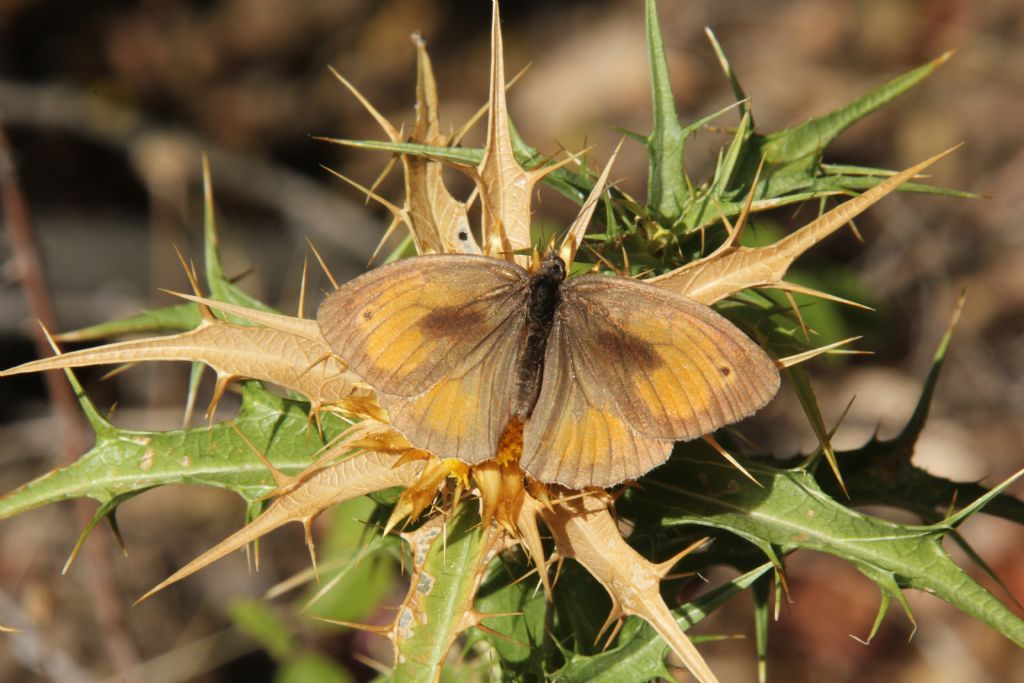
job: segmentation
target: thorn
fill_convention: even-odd
[[[195,407],[198,397],[198,391],[205,365],[200,362],[193,362],[191,371],[190,372],[189,383],[182,423],[182,429],[188,429],[193,417]]]
[[[843,411],[840,415],[832,429],[829,433],[829,438],[833,438],[843,422],[857,397],[856,393],[851,397]],[[954,497],[956,492],[954,489]]]
[[[339,287],[338,283],[329,269],[318,251],[309,238],[307,236],[306,240],[309,247],[312,251],[318,262],[322,270],[332,285],[336,291]]]
[[[357,100],[377,122],[393,142],[397,142],[401,140],[401,136],[391,123],[364,97],[360,91],[331,66],[327,67],[338,81],[348,89]]]
[[[784,291],[802,294],[869,311],[875,311],[872,307],[857,302],[824,292],[790,282],[781,280],[766,286],[766,288],[772,288]]]
[[[609,270],[611,270],[621,277],[628,277],[628,271],[621,270],[605,257],[593,248],[590,244],[584,243],[583,246],[587,248],[594,256],[599,261],[607,266]]]
[[[46,326],[41,320],[36,320],[39,326],[50,347],[56,356],[62,355],[62,352]]]
[[[782,290],[797,319],[806,341],[810,343],[810,335],[808,327],[806,323],[791,291],[787,289],[788,290]]]
[[[393,510],[383,529],[382,535],[386,536],[403,520],[409,517],[409,513],[408,506],[401,506],[401,498]]]
[[[556,553],[551,556],[550,562],[557,562],[555,575],[551,582],[552,589],[553,591],[558,582],[564,563],[564,557]]]
[[[760,488],[764,488],[764,486],[724,448],[717,442],[711,434],[706,434],[701,438],[707,443],[732,465],[740,471],[743,475]]]
[[[316,583],[320,584],[320,579],[315,546],[312,536],[312,525],[318,513],[315,513],[302,519],[304,531],[304,539],[308,549]]]
[[[285,487],[292,481],[291,477],[285,474],[272,464],[266,456],[237,426],[232,419],[226,423],[246,444],[257,456],[272,475],[276,483],[280,487]]]
[[[390,681],[393,677],[393,669],[378,661],[364,654],[357,651],[350,651],[349,655],[356,661],[376,671],[384,676]]]
[[[321,163],[320,167],[341,180],[362,192],[366,196],[373,199],[389,211],[393,216],[405,219],[406,215],[406,211],[366,187],[335,170]]]
[[[762,155],[754,177],[752,181],[750,190],[736,223],[736,229],[730,240],[732,246],[736,246],[748,221],[754,199],[757,191],[757,187],[760,180],[762,171],[766,161],[766,155]]]
[[[393,215],[393,218],[367,263],[367,268],[369,268],[379,255],[381,251],[394,232],[404,219],[401,217]]]
[[[138,362],[131,362],[122,364],[106,372],[100,376],[100,381],[107,381],[135,367],[141,363]]]
[[[399,154],[393,154],[389,159],[383,170],[378,175],[370,186],[370,189],[376,191],[397,164],[400,158]],[[364,205],[368,205],[369,201],[369,196],[364,201]]]
[[[611,631],[602,649],[606,649],[620,630],[624,620],[625,614],[613,596],[613,602],[611,610],[606,620],[595,637],[595,645],[600,641],[602,636],[614,622],[615,626]]]
[[[185,273],[186,277],[193,292],[196,297],[203,297],[194,266],[194,264],[190,267],[177,245],[172,245],[178,260]],[[199,303],[199,308],[201,316],[203,320],[214,320],[215,317],[211,309],[203,303]]]
[[[478,630],[482,631],[490,635],[518,645],[526,649],[532,648],[529,644],[512,637],[508,635],[495,630],[482,624],[475,624],[474,627]],[[486,615],[489,616],[497,616],[495,615]]]
[[[459,129],[451,134],[450,139],[450,145],[454,146],[459,144],[468,132],[488,111],[490,106],[489,101],[482,106]],[[514,77],[508,81],[505,87],[506,92],[531,68],[532,64],[528,63],[516,73]]]
[[[391,641],[394,640],[392,624],[384,625],[372,625],[340,620],[317,616],[311,616],[311,618],[321,622],[350,628],[381,636]]]
[[[236,375],[224,373],[217,371],[217,377],[212,397],[210,402],[204,415],[210,423],[211,427],[214,419],[214,413],[217,406],[227,390],[230,384],[240,377]]]
[[[297,308],[297,317],[300,319],[304,319],[305,302],[308,268],[308,255],[304,256],[302,272],[300,284],[299,300]]]
[[[657,575],[663,579],[668,578],[668,571],[677,563],[686,556],[695,551],[709,544],[713,540],[709,537],[705,537],[696,541],[677,553],[667,560],[653,566],[653,570]]]
[[[860,339],[862,336],[855,336],[820,347],[780,359],[775,361],[777,367],[781,369],[799,364],[818,356],[826,353],[844,345]],[[871,352],[863,351],[848,350],[843,353],[867,354]]]
[[[607,186],[607,181],[612,167],[622,147],[625,137],[622,137],[619,141],[602,172],[583,205],[577,217],[567,232],[560,248],[559,253],[568,268],[572,263],[597,205]],[[569,161],[589,151],[589,147],[575,157],[569,157]],[[554,166],[549,173],[560,166]]]

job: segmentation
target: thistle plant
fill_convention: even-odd
[[[1022,505],[996,488],[946,481],[916,468],[911,459],[953,330],[941,340],[915,413],[898,436],[839,453],[830,445],[834,430],[817,407],[805,361],[850,348],[851,338],[813,347],[795,297],[817,297],[841,305],[860,305],[786,280],[792,262],[892,191],[963,195],[913,181],[948,150],[899,172],[823,164],[824,149],[840,132],[920,82],[949,57],[941,56],[830,113],[778,132],[757,132],[752,108],[715,37],[708,33],[738,102],[684,126],[676,114],[654,1],[646,10],[654,121],[650,134],[626,133],[626,144],[641,144],[649,154],[648,196],[638,199],[607,183],[612,165],[593,170],[577,155],[547,159],[519,137],[509,118],[498,9],[494,10],[486,143],[480,150],[459,146],[467,127],[445,134],[440,124],[438,96],[424,40],[417,39],[416,121],[408,134],[381,116],[341,74],[335,74],[381,125],[386,141],[325,140],[395,156],[405,176],[405,198],[396,203],[348,180],[387,208],[407,238],[390,259],[429,253],[527,254],[539,244],[530,216],[535,187],[544,184],[580,204],[580,214],[565,232],[578,268],[635,277],[719,310],[775,358],[819,443],[809,455],[760,453],[731,428],[676,446],[671,458],[636,481],[613,487],[572,490],[530,477],[505,449],[474,465],[421,449],[392,425],[375,392],[329,345],[316,321],[272,311],[226,279],[219,258],[210,170],[206,168],[204,286],[195,267],[183,261],[194,291],[177,295],[187,302],[55,338],[75,342],[143,331],[168,333],[56,355],[5,371],[1,375],[65,368],[96,436],[95,446],[75,462],[28,483],[0,500],[0,516],[7,517],[64,499],[89,497],[100,505],[78,544],[104,519],[115,527],[119,504],[154,487],[188,482],[232,490],[245,500],[251,522],[146,593],[145,599],[291,521],[302,524],[322,597],[374,556],[400,555],[405,561],[409,587],[390,624],[375,627],[333,619],[341,627],[367,629],[391,641],[394,660],[383,664],[396,681],[464,679],[641,681],[670,676],[670,652],[702,683],[718,680],[686,632],[738,593],[753,592],[758,655],[763,663],[769,643],[772,589],[777,613],[787,591],[785,557],[800,550],[829,553],[851,564],[881,589],[880,607],[868,641],[894,599],[913,620],[904,590],[929,591],[1024,647],[1024,622],[952,560],[941,545],[964,520],[982,510],[1020,522]],[[125,431],[104,418],[80,388],[69,368],[163,360],[187,361],[217,373],[207,427],[161,432]],[[319,568],[312,523],[326,509],[366,496],[372,503],[370,532],[346,565]],[[756,213],[830,197],[851,197],[775,243],[747,247],[743,230]],[[740,117],[709,178],[697,182],[686,175],[683,155],[689,136],[725,115]],[[722,564],[740,573],[682,604],[666,598],[696,574]],[[441,174],[447,165],[471,176],[482,219],[475,224],[470,204],[448,193]],[[918,514],[921,524],[899,524],[858,512],[855,506],[879,502]],[[213,421],[215,405],[228,390],[241,392],[241,408],[231,420]]]

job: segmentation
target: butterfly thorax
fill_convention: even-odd
[[[555,253],[543,258],[539,269],[531,275],[528,284],[529,294],[526,315],[525,341],[517,369],[512,415],[524,421],[530,416],[540,391],[543,372],[545,351],[557,308],[561,299],[561,286],[565,276],[565,264]]]

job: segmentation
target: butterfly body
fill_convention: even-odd
[[[544,259],[538,272],[530,276],[527,286],[529,292],[525,326],[525,337],[521,355],[518,360],[517,376],[511,415],[524,423],[529,417],[537,401],[542,383],[545,351],[550,333],[561,298],[561,287],[565,277],[565,263],[555,254]]]
[[[452,254],[415,257],[378,268],[351,281],[325,299],[317,315],[323,336],[335,352],[376,391],[393,424],[416,447],[472,464],[495,458],[502,434],[512,419],[524,424],[521,467],[537,480],[574,487],[608,486],[640,475],[666,460],[675,441],[692,439],[747,416],[764,405],[778,389],[779,377],[774,362],[735,326],[709,308],[672,292],[629,278],[601,275],[566,277],[565,264],[556,256],[547,256],[533,274],[515,264],[490,257]]]

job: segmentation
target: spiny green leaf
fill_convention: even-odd
[[[203,166],[204,192],[204,238],[205,252],[204,256],[207,284],[213,299],[269,312],[274,310],[246,293],[231,282],[224,273],[219,251],[219,239],[217,234],[215,210],[209,164],[204,155]],[[252,324],[247,321],[243,321],[233,316],[226,317],[237,324]]]
[[[435,681],[455,638],[470,625],[466,622],[484,568],[490,558],[495,537],[491,531],[480,528],[479,516],[472,504],[462,504],[442,534],[437,535],[430,544],[420,572],[416,574],[416,584],[410,588],[414,605],[404,604],[398,616],[398,634],[395,644],[396,658],[392,679],[414,683]]]
[[[54,336],[58,341],[73,342],[89,341],[126,335],[159,332],[178,332],[195,328],[200,322],[201,318],[198,307],[194,304],[179,304],[171,306],[147,310],[141,313],[121,319],[98,324]]]
[[[630,618],[620,634],[617,646],[602,653],[590,656],[583,655],[574,657],[553,677],[559,683],[593,682],[646,681],[668,674],[664,661],[669,648],[650,626],[634,618]],[[771,563],[766,563],[706,593],[699,598],[672,611],[682,629],[687,629],[700,621],[735,595],[752,586],[756,580],[771,568]]]
[[[799,548],[833,554],[848,561],[897,599],[903,599],[894,588],[914,588],[932,593],[988,625],[1019,645],[1024,646],[1024,622],[955,564],[939,544],[944,530],[940,527],[901,525],[858,513],[837,503],[820,489],[809,472],[780,470],[764,463],[740,461],[764,486],[754,486],[705,446],[694,444],[680,450],[668,463],[643,480],[645,495],[635,500],[651,514],[660,514],[663,525],[694,524],[723,529],[760,544],[770,543],[788,551]]]
[[[844,106],[823,116],[813,118],[797,126],[765,135],[759,150],[765,155],[767,163],[774,166],[798,165],[803,172],[809,171],[817,162],[823,149],[850,126],[887,104],[916,85],[952,56],[950,51],[928,63],[893,79]]]
[[[273,478],[257,456],[228,423],[221,423],[208,428],[155,432],[114,429],[98,434],[95,446],[72,464],[53,471],[0,498],[0,518],[6,518],[56,501],[87,497],[106,503],[162,485],[189,483],[228,489],[251,501],[271,491],[275,486]],[[245,383],[241,408],[233,423],[247,437],[284,473],[296,473],[305,467],[322,444],[315,430],[308,426],[308,404],[279,398],[255,383]],[[339,433],[345,424],[333,415],[324,415],[325,433],[328,437]]]
[[[687,199],[683,165],[685,135],[676,110],[658,18],[655,0],[647,0],[645,4],[646,32],[652,88],[653,129],[647,138],[649,161],[648,194],[647,208],[668,223],[674,223],[681,216]]]

